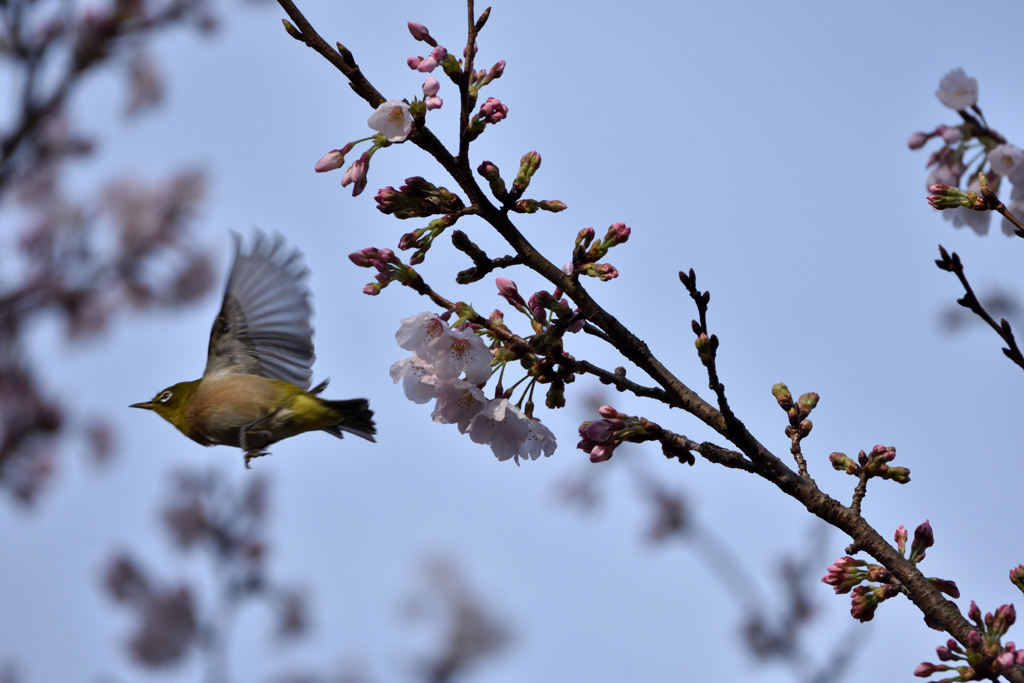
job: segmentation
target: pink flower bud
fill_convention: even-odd
[[[438,46],[433,49],[430,56],[438,63],[442,62],[447,58],[448,54],[447,50],[442,46]]]
[[[934,534],[928,519],[915,529],[914,539],[912,543],[910,557],[911,561],[917,563],[924,559],[926,549],[934,545]]]
[[[443,104],[443,99],[438,97],[428,97],[425,101],[426,109],[429,110],[440,109]]]
[[[598,412],[602,417],[610,419],[618,419],[619,415],[618,411],[609,405],[603,405],[599,407]]]
[[[526,302],[518,292],[516,284],[508,278],[502,277],[497,277],[495,281],[500,294],[513,305],[525,306]]]
[[[355,197],[359,195],[363,192],[367,185],[367,179],[364,177],[354,182],[352,196]]]
[[[506,63],[503,59],[494,65],[490,71],[489,78],[493,80],[501,77],[503,73]]]
[[[415,232],[405,233],[401,238],[398,245],[400,250],[407,250],[413,247],[418,239],[418,237]]]
[[[369,156],[364,153],[359,159],[352,164],[351,169],[351,175],[349,178],[349,182],[354,183],[358,183],[362,180],[365,179],[368,166]]]
[[[381,284],[375,283],[369,283],[363,287],[363,293],[367,295],[374,296],[379,294],[382,288]]]
[[[593,463],[603,462],[608,460],[612,457],[614,449],[598,443],[598,445],[594,446],[590,453],[590,461]]]
[[[407,24],[410,32],[413,38],[419,41],[425,41],[429,36],[429,30],[424,25],[411,21]]]
[[[958,127],[948,127],[941,134],[944,141],[948,144],[956,144],[962,139],[963,135],[962,129]]]
[[[348,258],[357,266],[365,268],[371,267],[371,259],[376,255],[376,249],[372,248],[366,248],[349,254]]]
[[[315,171],[319,173],[326,172],[340,168],[344,163],[344,156],[341,150],[332,150],[324,155],[315,165]]]
[[[581,318],[575,322],[566,327],[566,331],[570,333],[578,333],[584,328],[585,320]],[[574,310],[574,314],[579,313],[579,309],[578,308]]]
[[[424,73],[429,73],[433,71],[438,65],[438,63],[432,56],[428,56],[421,61],[416,68],[417,71]]]
[[[422,62],[423,58],[419,56],[411,56],[407,58],[407,64],[410,69],[416,70]]]
[[[1024,593],[1024,564],[1022,564],[1013,569],[1009,573],[1009,577],[1012,583],[1018,587]]]
[[[914,676],[919,677],[927,677],[939,670],[937,666],[931,663],[923,662],[914,671]]]
[[[977,630],[971,630],[968,635],[967,642],[968,648],[980,652],[984,646],[983,640]]]
[[[907,144],[910,149],[914,150],[922,148],[926,144],[929,137],[927,134],[920,132],[915,132],[910,137]]]
[[[617,430],[614,426],[612,421],[607,419],[602,419],[590,423],[587,428],[581,431],[581,435],[586,437],[599,444],[608,442]],[[620,429],[625,425],[621,421],[617,421],[621,426],[617,428]]]
[[[1002,670],[1006,670],[1014,666],[1015,662],[1015,654],[1012,652],[1005,652],[996,657],[996,662]]]
[[[422,90],[425,97],[432,97],[438,93],[441,84],[436,79],[432,77],[427,77],[422,86]]]
[[[895,540],[897,544],[897,548],[901,556],[905,554],[906,540],[907,542],[908,534],[906,528],[901,524],[896,531]]]

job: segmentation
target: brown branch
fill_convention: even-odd
[[[352,89],[372,107],[376,108],[386,100],[368,81],[352,58],[350,53],[339,44],[339,50],[332,48],[316,31],[291,0],[277,0],[281,6],[296,25],[300,35],[296,36],[290,31],[292,35],[325,58],[348,78]],[[344,50],[344,55],[340,50]]]
[[[506,213],[492,204],[473,178],[467,159],[468,145],[460,145],[460,156],[454,158],[426,126],[415,127],[408,139],[431,155],[456,181],[479,213],[511,246],[524,264],[561,290],[579,307],[586,319],[598,327],[619,352],[649,375],[665,393],[668,403],[690,413],[733,443],[749,461],[740,459],[740,454],[703,444],[694,449],[714,462],[756,473],[802,504],[811,513],[848,534],[857,546],[872,556],[906,587],[911,600],[933,622],[941,626],[960,642],[966,644],[968,633],[974,628],[916,567],[904,558],[858,514],[821,491],[814,483],[793,471],[759,442],[741,422],[729,420],[672,374],[650,351],[647,345],[598,304],[579,282],[541,255],[511,221]],[[324,45],[290,0],[278,0],[303,31],[305,43],[315,49],[346,73],[331,50]],[[454,305],[421,282],[410,286],[448,310]],[[374,106],[384,99],[368,83],[362,86],[353,81],[353,89]],[[1024,683],[1024,672],[1015,669],[1004,674],[1015,683]],[[495,333],[501,340],[526,341],[500,328]],[[470,9],[470,47],[476,37]],[[460,84],[467,94],[463,96],[463,114],[468,94],[468,85]],[[492,328],[491,322],[477,318],[476,323]]]
[[[965,296],[957,300],[959,304],[970,310],[986,322],[1002,339],[1008,345],[1001,350],[1008,358],[1024,370],[1024,357],[1016,342],[1009,322],[1004,317],[998,324],[984,308],[975,294],[966,277],[962,263],[958,254],[954,251],[951,255],[940,245],[941,258],[934,261],[940,269],[953,273],[957,276],[965,290]]]

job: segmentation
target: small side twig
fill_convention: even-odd
[[[716,359],[719,342],[717,336],[713,334],[709,335],[707,326],[706,317],[710,295],[709,291],[701,292],[696,286],[696,280],[695,271],[691,268],[687,274],[679,270],[679,279],[695,303],[698,310],[699,320],[692,320],[692,328],[697,338],[699,357],[706,368],[709,380],[709,388],[715,393],[719,407],[724,419],[727,430],[732,430],[741,424],[729,406],[724,385],[720,380],[717,371]]]
[[[959,304],[970,310],[984,320],[1002,339],[1007,346],[1001,350],[1007,357],[1024,370],[1024,356],[1016,342],[1009,322],[1003,317],[998,324],[981,304],[966,277],[959,255],[955,251],[951,254],[939,245],[941,257],[934,262],[942,270],[954,273],[958,278],[965,290],[965,296],[957,300]]]

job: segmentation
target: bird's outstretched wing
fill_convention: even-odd
[[[294,249],[289,250],[280,235],[270,238],[258,231],[255,243],[248,254],[242,253],[241,240],[236,234],[236,257],[226,288],[221,310],[213,326],[204,376],[223,371],[251,374],[287,381],[307,390],[311,382],[314,352],[309,291],[305,281],[308,271],[302,263],[301,253]]]

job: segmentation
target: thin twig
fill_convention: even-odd
[[[959,304],[969,309],[985,321],[1002,339],[1008,345],[1001,350],[1008,358],[1024,370],[1024,357],[1016,342],[1009,322],[1003,317],[998,324],[981,304],[974,292],[966,277],[962,263],[958,254],[954,251],[951,255],[940,245],[941,258],[935,261],[937,266],[941,269],[953,273],[957,276],[965,290],[965,296],[957,300]]]

